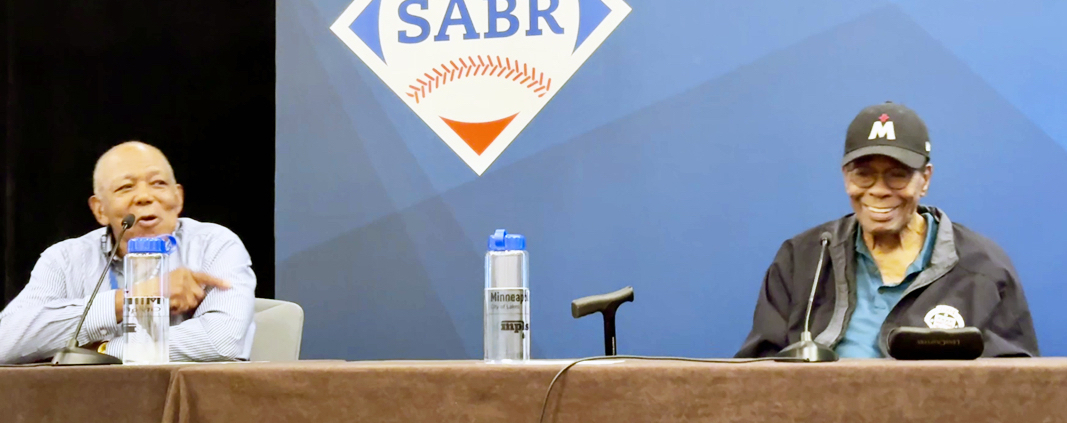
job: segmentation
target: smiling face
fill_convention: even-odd
[[[102,225],[109,226],[115,235],[121,231],[121,221],[128,213],[138,217],[137,223],[127,231],[120,245],[119,255],[125,255],[127,240],[137,237],[145,237],[173,233],[177,226],[178,218],[183,206],[184,196],[182,187],[176,183],[172,168],[167,160],[157,148],[138,142],[127,142],[114,147],[101,157],[94,172],[94,194],[88,202],[97,221]]]
[[[877,236],[899,234],[908,224],[916,213],[919,201],[927,192],[933,169],[931,164],[926,164],[922,170],[911,169],[898,161],[886,156],[876,155],[860,158],[848,164],[843,168],[846,190],[858,221],[864,232]]]

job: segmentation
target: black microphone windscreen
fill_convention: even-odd
[[[128,229],[133,226],[136,220],[136,218],[133,214],[129,214],[124,217],[124,218],[121,223],[121,224],[124,229]]]

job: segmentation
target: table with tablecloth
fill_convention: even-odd
[[[365,362],[310,362],[90,368],[0,368],[0,421],[68,421],[91,416],[93,421],[200,422],[461,422],[536,422],[550,381],[565,363],[553,361],[522,365],[492,365],[474,361],[369,361]],[[549,399],[545,422],[713,421],[718,422],[889,422],[912,421],[941,422],[1028,422],[1067,421],[1067,358],[987,359],[972,361],[938,361],[848,360],[823,364],[761,362],[722,364],[663,361],[624,360],[583,363],[571,368],[556,384]]]

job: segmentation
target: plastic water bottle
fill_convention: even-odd
[[[521,362],[530,359],[530,317],[528,279],[528,256],[523,235],[509,234],[502,228],[489,237],[488,248],[485,259],[484,338],[484,361],[491,363]]]
[[[176,239],[172,236],[167,236],[131,239],[128,243],[128,251],[124,261],[125,286],[124,317],[123,321],[125,344],[123,355],[123,364],[163,364],[169,362],[169,352],[168,333],[170,324],[169,289],[169,259],[176,246]]]

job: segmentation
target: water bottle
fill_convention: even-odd
[[[166,235],[161,237],[133,238],[128,243],[128,252],[124,259],[125,291],[123,327],[125,344],[123,355],[123,364],[164,364],[169,362],[169,351],[168,334],[170,323],[169,290],[169,256],[176,248],[176,239],[172,236]]]
[[[485,259],[484,326],[484,361],[491,363],[521,362],[530,359],[530,317],[528,279],[528,256],[525,246],[525,236],[508,233],[502,228],[489,237],[488,248]]]

